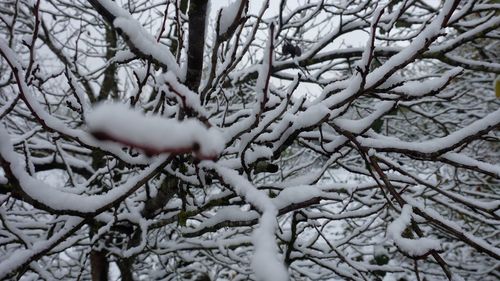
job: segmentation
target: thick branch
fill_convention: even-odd
[[[208,0],[191,0],[190,2],[188,14],[189,18],[188,59],[188,65],[186,81],[186,85],[192,90],[196,92],[200,84],[202,70],[203,68],[203,53],[205,41],[205,21],[206,17]]]

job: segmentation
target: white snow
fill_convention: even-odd
[[[4,280],[3,279],[14,270],[17,269],[20,264],[28,264],[35,256],[41,252],[46,251],[50,249],[62,241],[67,234],[71,232],[82,223],[83,219],[77,217],[68,219],[66,223],[62,229],[46,240],[41,240],[37,241],[28,249],[21,249],[16,251],[14,255],[10,255],[6,260],[0,261],[0,279]]]
[[[288,280],[288,272],[282,261],[280,260],[278,250],[279,248],[276,242],[275,233],[278,227],[277,222],[278,211],[271,199],[267,196],[265,192],[257,189],[250,182],[233,170],[216,164],[212,164],[208,162],[204,162],[207,167],[215,170],[221,177],[224,182],[234,188],[235,192],[247,202],[251,204],[262,213],[261,217],[259,221],[259,225],[252,235],[252,240],[255,248],[254,255],[252,259],[252,267],[254,272],[260,280],[269,281],[284,281]]]
[[[101,143],[97,143],[90,135],[81,130],[74,129],[57,117],[50,114],[44,109],[42,104],[38,101],[35,95],[28,86],[25,81],[25,76],[21,70],[23,69],[15,52],[9,48],[8,44],[4,39],[0,38],[0,48],[4,57],[13,65],[13,70],[17,74],[16,79],[18,83],[21,97],[26,104],[33,115],[39,120],[41,125],[45,128],[58,133],[66,137],[71,138],[81,143],[91,146],[98,147],[104,151],[110,152],[121,159],[132,164],[144,164],[149,162],[143,157],[131,157],[128,153],[124,153],[119,146]]]
[[[434,210],[430,208],[426,208],[422,202],[418,201],[414,198],[409,196],[403,195],[403,199],[414,208],[418,208],[422,212],[431,217],[435,220],[441,224],[454,231],[463,235],[468,241],[467,243],[472,245],[476,245],[490,251],[496,255],[500,255],[500,249],[491,244],[486,240],[471,233],[467,231],[454,221],[445,218]]]
[[[175,73],[169,71],[159,78],[158,84],[165,84],[169,85],[167,93],[179,100],[183,107],[193,110],[201,117],[207,118],[208,114],[204,111],[206,110],[201,106],[199,95],[191,90],[186,86],[178,81],[177,76],[176,78]]]
[[[95,134],[105,134],[105,137],[115,141],[142,149],[150,153],[155,154],[164,152],[175,153],[183,153],[193,151],[202,158],[213,158],[218,156],[222,152],[225,142],[218,130],[215,128],[206,128],[206,126],[196,119],[189,119],[181,121],[154,116],[147,116],[135,109],[131,109],[127,105],[116,103],[102,103],[95,107],[94,110],[87,114],[86,120],[89,131]]]
[[[227,31],[238,15],[239,8],[242,0],[236,0],[232,2],[227,6],[222,8],[220,12],[221,13],[219,25],[219,34],[223,34],[227,32]]]
[[[447,84],[449,80],[463,72],[463,68],[457,67],[448,71],[438,78],[432,79],[428,79],[424,81],[410,81],[401,86],[394,88],[393,91],[400,93],[404,95],[413,96],[421,96],[432,92],[437,91],[443,87]]]
[[[371,124],[386,114],[397,104],[393,101],[382,101],[376,105],[376,110],[368,116],[364,118],[357,120],[351,120],[343,118],[337,118],[333,120],[334,124],[340,127],[345,130],[358,134],[370,128]]]
[[[401,236],[401,235],[409,224],[411,223],[411,217],[413,212],[411,205],[404,205],[402,209],[400,217],[389,224],[387,231],[388,238],[393,240],[398,248],[400,250],[406,254],[413,257],[417,257],[422,256],[428,254],[432,250],[440,250],[441,246],[439,241],[429,238],[408,239]]]
[[[203,221],[195,228],[190,228],[182,229],[183,233],[192,233],[197,231],[201,229],[212,227],[220,223],[234,221],[250,221],[259,217],[258,213],[254,211],[243,211],[240,207],[236,206],[229,206],[218,209],[215,215]]]
[[[157,42],[136,20],[128,16],[126,17],[118,17],[114,20],[113,25],[121,30],[126,35],[128,39],[133,45],[136,48],[142,53],[146,55],[150,55],[157,60],[168,67],[168,70],[175,72],[179,77],[181,72],[176,62],[174,57],[167,46]]]
[[[494,174],[498,177],[500,177],[500,165],[497,165],[479,161],[466,155],[459,153],[451,152],[449,152],[445,154],[440,157],[461,165],[468,166],[476,167],[484,171]]]
[[[375,257],[384,256],[389,256],[389,252],[388,251],[383,245],[379,244],[374,246],[374,251],[373,249],[374,255]]]
[[[106,193],[98,195],[80,195],[68,192],[61,191],[31,176],[25,171],[24,162],[20,161],[13,149],[8,133],[0,125],[0,157],[9,163],[12,174],[17,180],[22,192],[35,201],[53,210],[63,211],[81,214],[92,214],[101,212],[110,204],[122,199],[141,186],[140,183],[154,175],[154,171],[160,167],[167,157],[161,157],[136,176],[132,177],[124,184],[116,187]]]
[[[442,138],[437,138],[417,143],[415,142],[408,142],[402,141],[392,138],[381,137],[376,139],[372,138],[365,138],[359,137],[358,140],[362,145],[374,148],[383,148],[400,149],[416,151],[423,153],[435,153],[453,149],[453,147],[459,144],[466,139],[485,130],[500,124],[500,109],[499,109],[476,121],[467,126],[456,131]]]

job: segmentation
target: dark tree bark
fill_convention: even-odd
[[[186,81],[186,85],[193,91],[197,92],[200,83],[203,64],[203,55],[205,40],[205,21],[206,17],[208,0],[191,0],[189,6],[188,14],[189,18],[188,59],[188,67]]]
[[[108,279],[108,275],[109,267],[105,252],[94,250],[92,250],[90,254],[91,272],[92,281],[107,281]]]
[[[104,77],[100,92],[98,97],[98,101],[106,100],[110,96],[115,100],[118,96],[118,84],[116,80],[117,67],[115,63],[111,63],[106,69],[104,73]],[[107,46],[106,51],[106,58],[109,62],[115,56],[117,47],[117,35],[114,29],[110,26],[105,25]]]
[[[124,281],[134,281],[132,272],[133,264],[133,259],[131,258],[127,258],[125,259],[119,259],[117,262],[121,275],[121,280]]]

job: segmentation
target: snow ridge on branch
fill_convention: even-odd
[[[435,250],[437,251],[441,250],[441,246],[439,241],[427,237],[415,239],[411,239],[403,237],[402,234],[406,228],[411,222],[413,212],[412,210],[412,206],[407,204],[403,206],[400,217],[395,220],[388,226],[387,231],[387,236],[394,241],[399,250],[400,250],[405,254],[411,257],[420,257],[428,255],[431,251]]]
[[[225,142],[222,136],[215,127],[209,128],[196,119],[189,119],[181,121],[163,118],[156,116],[147,116],[136,110],[130,108],[126,105],[118,103],[104,103],[95,107],[93,111],[86,116],[86,121],[90,132],[97,138],[103,140],[109,140],[143,150],[146,154],[153,155],[164,153],[178,154],[183,153],[194,152],[196,156],[201,159],[214,159],[223,151]]]

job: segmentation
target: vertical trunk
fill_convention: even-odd
[[[90,256],[91,272],[92,281],[108,281],[109,263],[106,256],[106,252],[104,251],[91,250]],[[108,99],[109,96],[116,99],[118,96],[118,88],[116,78],[117,67],[115,63],[111,63],[105,70],[103,80],[99,94],[96,101],[102,101]],[[105,37],[107,45],[106,52],[106,59],[109,61],[115,56],[117,47],[117,35],[114,29],[111,26],[105,25]],[[103,167],[101,166],[106,164],[102,157],[102,152],[98,150],[93,150],[92,155],[92,166],[96,168]],[[92,236],[95,230],[94,228],[91,232]]]
[[[200,83],[203,66],[203,55],[205,40],[205,21],[206,17],[208,0],[190,0],[188,13],[189,19],[188,51],[188,65],[186,81],[186,85],[193,91],[197,92]]]
[[[117,262],[121,275],[121,281],[134,281],[132,271],[133,262],[133,258],[126,258],[124,259],[119,259]]]
[[[90,256],[91,272],[92,281],[108,281],[108,277],[109,265],[106,257],[106,253],[102,251],[91,250]]]
[[[110,95],[115,100],[118,96],[118,91],[117,80],[116,76],[117,68],[116,63],[111,63],[105,70],[100,92],[99,91],[98,101],[102,101],[107,99]],[[108,62],[115,56],[117,47],[117,35],[114,29],[110,26],[106,25],[105,28],[105,37],[107,45],[106,50],[106,58]]]

